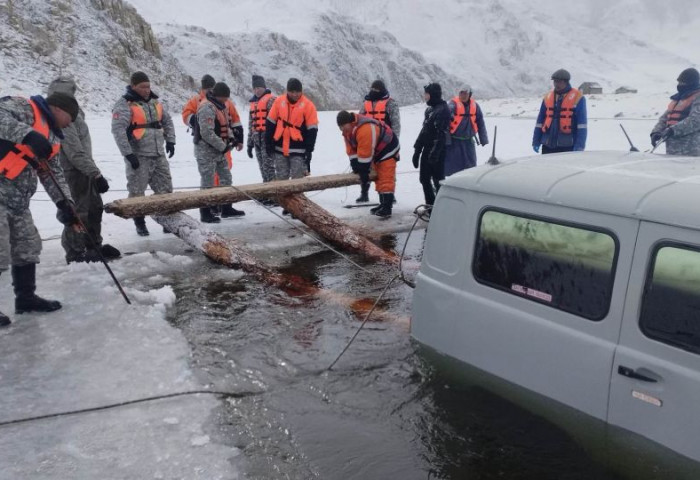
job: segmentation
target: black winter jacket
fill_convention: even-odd
[[[444,159],[446,144],[449,133],[449,125],[451,120],[451,116],[449,108],[446,102],[441,99],[434,100],[430,100],[426,109],[422,128],[414,145],[415,150],[422,151],[422,161],[427,161],[431,163]]]

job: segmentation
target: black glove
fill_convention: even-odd
[[[312,152],[310,151],[306,151],[304,155],[304,159],[307,167],[308,172],[310,172],[310,165],[312,158]]]
[[[109,190],[109,186],[108,182],[103,176],[99,176],[94,179],[95,186],[98,193],[102,194],[107,192]]]
[[[254,146],[252,145],[248,145],[247,149],[247,153],[248,157],[252,159],[253,157],[253,152]]]
[[[660,142],[663,137],[662,133],[660,132],[654,132],[650,134],[651,139],[651,143],[653,147],[657,147],[655,146]]]
[[[412,159],[412,162],[415,169],[419,168],[420,157],[421,153],[422,153],[420,149],[415,149]]]
[[[354,158],[350,159],[350,165],[353,173],[358,174],[359,174],[359,163],[357,158]]]
[[[138,169],[140,165],[140,163],[137,156],[134,153],[130,154],[125,157],[128,162],[130,163],[132,168],[134,169]]]
[[[189,118],[188,123],[190,127],[194,127],[195,126],[196,118],[196,114],[191,114]]]
[[[166,142],[166,144],[165,149],[168,154],[168,158],[172,158],[174,156],[175,152],[175,143],[171,142]]]
[[[366,184],[370,182],[369,175],[370,177],[370,171],[371,163],[359,163],[358,161],[358,173],[361,180],[361,182]]]
[[[52,150],[52,146],[48,139],[36,131],[32,130],[23,138],[21,143],[28,146],[32,150],[37,160],[46,160],[51,156]],[[32,164],[33,168],[37,168],[38,166]]]
[[[68,201],[64,200],[60,200],[56,205],[57,209],[56,217],[58,221],[64,225],[69,226],[75,224],[78,220],[74,212],[74,206],[73,202]]]

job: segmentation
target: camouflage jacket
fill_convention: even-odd
[[[63,129],[64,140],[61,143],[60,159],[62,167],[65,172],[77,171],[88,177],[93,178],[100,176],[101,173],[92,156],[91,138],[89,130],[84,118],[84,114],[81,110],[75,121],[68,127]]]
[[[387,94],[385,98],[387,99],[386,110],[387,119],[384,121],[389,125],[396,136],[399,137],[401,129],[400,118],[400,113],[398,103],[392,98]],[[365,106],[364,101],[359,111],[360,114],[366,114]],[[367,95],[364,99],[371,101]],[[373,100],[373,106],[377,101],[378,100]]]
[[[666,153],[675,155],[700,156],[700,96],[691,103],[690,111],[688,116],[671,127],[674,135],[666,140]],[[659,119],[656,125],[652,130],[652,134],[663,132],[667,127],[668,112],[665,112]]]
[[[158,96],[152,93],[148,100],[144,100],[129,88],[127,88],[127,93],[118,100],[112,109],[112,133],[116,143],[122,155],[126,156],[133,153],[139,156],[157,157],[165,154],[164,143],[168,142],[175,143],[175,131],[171,117],[164,106],[161,120],[162,128],[145,128],[145,133],[141,139],[137,139],[128,131],[132,121],[131,103],[137,105],[143,109],[148,122],[155,122],[158,118],[157,112]]]
[[[0,175],[0,199],[10,210],[21,211],[29,208],[29,201],[37,189],[37,176],[50,197],[55,203],[63,199],[61,191],[71,200],[70,192],[66,184],[61,166],[57,155],[47,162],[61,190],[56,185],[51,178],[48,171],[38,172],[28,164],[18,176],[11,180]],[[31,131],[35,120],[33,110],[27,99],[20,97],[5,97],[0,100],[0,138],[14,143],[21,143],[22,139]],[[49,140],[52,144],[59,143],[63,136],[61,130],[54,126],[55,122],[43,97],[35,96],[30,98],[37,102],[50,126]]]

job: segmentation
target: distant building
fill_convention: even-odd
[[[603,94],[603,89],[599,84],[595,82],[583,82],[578,88],[582,93],[586,95],[595,94]]]
[[[616,94],[633,93],[637,93],[638,91],[637,89],[625,86],[622,86],[617,89],[616,89],[614,93]]]

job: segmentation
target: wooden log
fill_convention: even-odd
[[[298,219],[329,241],[347,251],[358,253],[368,258],[397,266],[399,260],[398,255],[391,251],[385,251],[360,234],[354,229],[315,203],[311,201],[304,195],[299,193],[280,197],[279,201],[282,206]]]
[[[190,209],[248,200],[249,196],[259,200],[270,198],[275,198],[288,194],[354,185],[360,183],[358,175],[352,173],[320,176],[309,176],[304,178],[232,187],[222,187],[203,190],[174,192],[175,193],[120,199],[104,205],[105,211],[124,218],[130,218],[149,215],[164,215]]]

